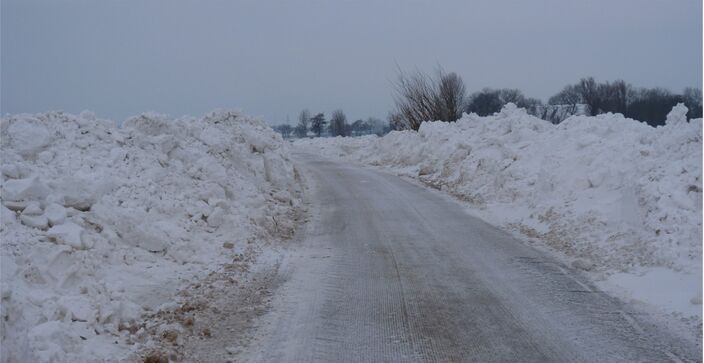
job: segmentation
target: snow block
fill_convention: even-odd
[[[65,208],[61,205],[54,203],[50,203],[46,208],[44,214],[48,219],[50,225],[53,226],[58,225],[64,222],[67,217],[67,213]]]
[[[22,215],[35,216],[37,216],[43,214],[41,207],[39,202],[35,201],[31,202],[26,206],[22,212]]]
[[[11,123],[7,130],[11,144],[16,152],[23,156],[28,157],[36,154],[53,141],[49,130],[41,124],[39,120],[32,118],[24,118]]]
[[[4,201],[42,201],[51,191],[47,185],[42,182],[38,176],[22,179],[14,179],[6,181],[3,186],[3,192],[2,197]]]
[[[0,224],[5,225],[12,225],[17,223],[17,217],[16,213],[4,206],[0,205]]]
[[[45,230],[44,229],[48,228],[49,223],[47,218],[43,215],[33,216],[35,215],[29,215],[21,214],[20,217],[20,221],[25,225],[31,227]]]
[[[96,193],[94,185],[86,179],[69,176],[70,177],[63,178],[57,187],[60,191],[63,197],[63,203],[64,207],[71,207],[83,211],[89,210],[96,200]]]
[[[72,320],[90,322],[95,321],[96,317],[96,311],[92,307],[90,302],[86,297],[80,296],[64,296],[59,299],[57,303],[61,311]]]
[[[71,222],[66,222],[66,223],[52,227],[47,231],[47,235],[58,243],[68,245],[77,249],[84,249],[89,247],[83,242],[83,228]]]

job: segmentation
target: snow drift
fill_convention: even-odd
[[[153,311],[166,302],[189,280],[198,277],[231,259],[238,246],[257,240],[266,240],[291,234],[293,227],[290,215],[298,203],[294,168],[287,156],[287,144],[261,121],[228,111],[217,111],[198,118],[171,119],[155,114],[146,114],[128,119],[121,128],[86,112],[76,116],[59,112],[6,116],[0,123],[2,141],[1,182],[2,197],[0,234],[2,334],[2,362],[91,362],[105,359],[117,361],[135,347],[128,347],[128,327],[145,312]]]
[[[470,203],[481,217],[544,243],[553,250],[572,260],[575,267],[607,275],[620,271],[631,271],[643,267],[662,267],[687,274],[699,282],[686,291],[686,302],[701,295],[702,222],[702,119],[686,121],[686,107],[678,104],[668,116],[666,125],[658,128],[613,113],[594,117],[574,116],[557,125],[529,115],[510,103],[497,114],[486,117],[465,114],[458,122],[425,122],[418,131],[393,132],[382,138],[373,137],[300,140],[297,145],[321,154],[389,168],[399,174],[412,177]]]

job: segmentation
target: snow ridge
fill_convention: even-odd
[[[290,215],[299,202],[294,167],[288,157],[288,145],[263,122],[232,111],[217,110],[199,118],[171,119],[159,114],[145,114],[128,119],[121,128],[86,111],[77,116],[60,112],[5,116],[0,122],[2,142],[1,181],[2,196],[0,238],[2,317],[2,361],[65,362],[118,361],[136,347],[127,345],[129,332],[124,329],[145,314],[172,300],[179,288],[230,260],[239,247],[251,242],[288,236],[294,228]]]

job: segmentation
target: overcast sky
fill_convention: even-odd
[[[173,115],[198,115],[215,108],[237,108],[275,124],[285,121],[288,114],[293,124],[301,107],[328,114],[341,107],[350,120],[372,116],[384,118],[392,106],[390,80],[394,79],[397,65],[403,69],[431,70],[438,64],[461,75],[471,92],[486,87],[515,87],[544,100],[567,84],[589,74],[602,81],[621,78],[637,86],[662,86],[677,92],[687,86],[702,86],[702,0],[667,0],[423,1],[419,0],[295,1],[156,1],[1,0],[1,113],[36,112],[58,109],[76,113],[88,108],[103,117],[119,120],[149,110]]]

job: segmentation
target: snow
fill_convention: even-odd
[[[7,132],[9,144],[18,154],[30,157],[35,155],[51,142],[51,134],[49,130],[43,126],[41,121],[32,117],[27,117],[18,120],[7,127]]]
[[[72,222],[64,222],[66,223],[51,227],[47,232],[48,237],[58,243],[65,244],[77,249],[84,249],[92,247],[85,244],[83,237],[83,228]]]
[[[3,194],[3,200],[11,201],[36,200],[40,200],[46,197],[50,193],[50,189],[40,180],[38,176],[22,179],[12,179],[3,184],[2,188]]]
[[[598,284],[601,288],[625,299],[660,307],[666,311],[676,312],[678,316],[688,318],[700,316],[702,308],[702,291],[701,276],[695,272],[691,273],[660,267],[639,269],[629,272],[617,272]]]
[[[456,122],[424,122],[418,131],[395,131],[383,137],[303,139],[295,142],[297,149],[383,168],[415,179],[467,202],[469,212],[515,233],[548,249],[577,268],[590,271],[593,276],[661,310],[701,320],[700,300],[702,277],[702,119],[686,120],[686,106],[676,105],[667,117],[666,125],[655,128],[615,113],[592,116],[573,116],[556,125],[529,115],[511,103],[492,116],[465,115]]]
[[[198,118],[170,118],[157,114],[145,114],[128,119],[121,128],[86,111],[77,116],[60,112],[4,116],[0,122],[0,134],[2,138],[0,236],[2,362],[68,362],[120,361],[141,347],[124,327],[135,323],[144,314],[173,302],[177,291],[227,262],[249,242],[271,240],[291,233],[290,212],[299,203],[294,168],[288,157],[289,145],[261,121],[233,111],[215,111]]]

